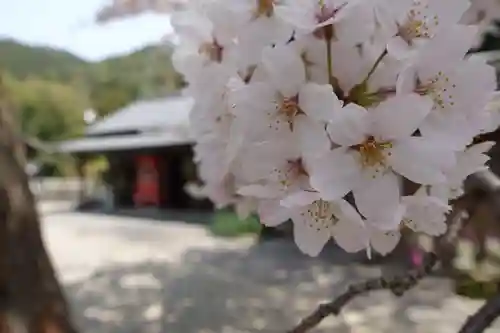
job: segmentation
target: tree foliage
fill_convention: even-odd
[[[70,86],[55,82],[35,78],[31,78],[26,80],[21,81],[13,79],[7,82],[11,97],[14,104],[20,126],[23,133],[37,138],[43,141],[52,141],[65,139],[82,133],[84,126],[83,118],[80,113],[87,107],[87,101],[76,89]]]
[[[41,140],[50,142],[63,140],[81,135],[85,127],[83,112],[92,107],[101,117],[117,110],[138,99],[144,99],[162,96],[177,90],[182,84],[181,77],[175,72],[170,59],[172,51],[169,47],[150,46],[127,55],[110,58],[99,62],[89,62],[65,51],[49,48],[24,45],[12,40],[0,40],[0,68],[23,135]],[[45,157],[38,154],[35,158],[45,164]],[[66,169],[66,165],[58,165],[56,169]]]
[[[44,47],[38,47],[21,44],[13,40],[7,39],[5,40],[0,40],[0,67],[5,69],[19,79],[25,79],[33,76],[53,80],[66,81],[70,80],[74,72],[84,68],[87,62],[68,52]]]
[[[82,59],[65,51],[43,47],[24,45],[12,40],[0,40],[0,67],[9,73],[12,81],[18,80],[23,84],[16,84],[14,90],[25,88],[40,91],[40,86],[46,84],[52,88],[46,88],[53,93],[60,88],[65,88],[59,95],[71,95],[79,102],[74,105],[82,108],[91,107],[97,110],[100,115],[105,115],[135,100],[166,95],[178,89],[182,84],[181,78],[175,71],[170,60],[172,51],[170,47],[158,46],[149,46],[127,55],[110,58],[99,62],[89,62]],[[33,94],[22,92],[17,94],[32,100]],[[74,89],[72,93],[68,93],[70,89]],[[87,105],[81,102],[87,100]]]

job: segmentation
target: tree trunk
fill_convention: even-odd
[[[67,304],[42,240],[35,200],[29,188],[28,178],[24,170],[23,144],[15,130],[12,111],[7,102],[6,94],[2,87],[0,76],[0,333],[68,333],[76,332],[70,321]]]

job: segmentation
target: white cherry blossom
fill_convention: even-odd
[[[185,12],[173,15],[172,22],[180,41],[173,55],[173,64],[189,84],[184,92],[195,100],[190,116],[195,160],[203,187],[196,195],[208,197],[218,207],[233,206],[242,218],[256,211],[263,225],[274,226],[289,220],[293,221],[295,242],[304,253],[315,257],[332,237],[346,251],[374,250],[384,255],[390,253],[399,242],[402,228],[436,237],[445,231],[449,201],[460,195],[465,177],[485,168],[491,143],[471,145],[477,135],[495,130],[500,123],[500,109],[491,104],[495,83],[495,71],[483,61],[465,55],[476,40],[478,28],[461,24],[484,19],[477,17],[471,21],[471,12],[486,4],[477,0],[469,11],[469,0],[196,0],[189,3]],[[407,193],[404,185],[408,180],[420,187],[417,192]]]
[[[180,37],[180,41],[179,45],[175,50],[172,56],[172,61],[175,69],[184,74],[185,78],[190,84],[192,80],[196,80],[199,73],[203,68],[213,62],[220,63],[224,60],[227,63],[229,59],[225,55],[230,52],[235,48],[234,40],[224,35],[225,29],[221,29],[202,12],[184,11],[173,14],[171,22],[174,28]]]
[[[433,236],[438,236],[444,233],[447,229],[446,220],[446,214],[451,208],[439,198],[427,195],[424,187],[421,187],[414,195],[401,197],[401,203],[395,215],[395,220],[392,224],[392,228],[387,229],[388,224],[381,223],[379,220],[368,217],[366,223],[369,227],[369,239],[370,247],[380,254],[384,255],[392,251],[400,241],[402,229],[408,228],[415,232],[424,233]]]
[[[415,62],[400,73],[398,80],[398,93],[406,93],[414,91],[424,96],[429,96],[434,102],[433,109],[419,127],[422,134],[450,144],[457,150],[463,149],[478,132],[477,123],[481,121],[483,111],[491,98],[491,92],[495,87],[495,73],[492,67],[482,62],[475,60],[464,60],[463,57],[473,39],[475,32],[475,28],[463,27],[443,31],[428,43]]]
[[[235,93],[234,102],[238,120],[245,127],[250,128],[257,140],[262,138],[262,134],[266,137],[270,135],[276,137],[286,135],[292,130],[295,117],[299,114],[299,91],[306,82],[304,66],[299,56],[288,46],[279,46],[264,50],[262,62],[268,76],[268,81],[262,81],[252,82]]]
[[[297,40],[291,44],[299,53],[302,57],[305,66],[307,80],[321,84],[327,84],[333,79],[336,88],[339,88],[343,95],[347,95],[354,86],[362,81],[367,75],[379,56],[384,50],[367,43],[363,47],[350,45],[351,44],[340,42],[332,42],[327,45],[322,41],[310,36],[296,38]],[[329,79],[327,55],[326,57],[328,46],[332,55],[330,63],[333,76]]]
[[[301,251],[311,256],[315,256],[319,254],[324,245],[332,238],[336,241],[338,245],[348,252],[357,252],[367,248],[368,244],[368,232],[361,218],[354,208],[346,201],[342,199],[334,201],[327,201],[322,199],[317,193],[311,192],[299,192],[281,204],[288,208],[289,216],[292,220],[294,225],[294,238],[297,245]]]
[[[456,24],[460,19],[469,6],[469,0],[442,0],[438,1],[428,0],[388,0],[386,4],[396,22],[398,29],[397,35],[392,38],[387,45],[389,53],[399,58],[405,58],[411,55],[413,51],[428,40],[432,38],[439,30]]]
[[[308,179],[307,174],[303,167],[300,157],[297,151],[288,149],[295,146],[284,143],[280,146],[275,141],[260,143],[255,145],[245,152],[245,156],[241,157],[242,163],[239,165],[240,171],[239,173],[248,185],[244,185],[237,191],[241,195],[262,198],[281,198],[294,191],[308,188]]]
[[[286,0],[276,8],[277,15],[292,25],[296,30],[296,34],[299,36],[313,33],[317,38],[324,39],[328,41],[340,41],[344,43],[348,43],[353,46],[364,41],[372,34],[375,27],[375,17],[371,8],[366,1],[350,0],[321,0],[317,1],[301,0]]]
[[[295,126],[299,115],[304,113],[318,121],[327,121],[331,113],[337,108],[342,108],[342,103],[334,93],[331,86],[326,84],[322,85],[306,81],[306,75],[303,61],[292,46],[277,47],[266,49],[263,54],[263,64],[268,74],[268,81],[259,81],[249,84],[238,91],[234,100],[236,111],[236,121],[242,123],[241,128],[246,135],[250,131],[254,137],[250,141],[261,140],[270,137],[289,137]],[[248,132],[245,127],[250,129]]]
[[[473,173],[478,172],[487,168],[486,164],[490,158],[486,153],[490,150],[495,143],[493,142],[483,142],[483,143],[472,145],[464,151],[456,153],[456,164],[445,172],[446,176],[446,181],[436,184],[431,187],[431,194],[444,200],[456,199],[458,197],[463,193],[463,183],[466,178]]]
[[[366,210],[384,212],[390,215],[399,203],[399,185],[396,174],[402,175],[416,183],[425,184],[437,183],[444,180],[444,168],[453,164],[454,152],[421,137],[413,137],[412,134],[431,109],[431,103],[429,99],[413,94],[393,97],[381,103],[371,111],[354,104],[349,104],[332,115],[332,121],[328,126],[328,131],[333,142],[341,146],[318,158],[311,167],[311,185],[326,198],[332,200],[342,197],[352,190],[358,207],[362,213]],[[379,205],[377,200],[383,200],[383,204]]]
[[[427,194],[426,187],[421,187],[414,195],[402,197],[402,203],[406,209],[401,224],[403,226],[412,229],[413,231],[427,234],[431,236],[438,236],[444,233],[447,229],[446,220],[446,214],[450,211],[451,207],[446,202],[439,198]]]

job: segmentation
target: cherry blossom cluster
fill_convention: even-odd
[[[486,107],[496,87],[495,70],[483,62],[465,56],[477,36],[478,27],[464,25],[459,22],[471,4],[467,0],[199,0],[190,2],[187,10],[176,14],[171,21],[181,40],[173,56],[174,65],[184,76],[188,84],[185,92],[196,101],[191,113],[191,125],[196,142],[195,157],[204,186],[203,191],[218,207],[234,205],[240,215],[256,212],[265,226],[276,226],[287,221],[293,221],[295,243],[305,253],[315,257],[330,239],[349,252],[374,250],[383,255],[392,251],[399,241],[402,228],[435,236],[445,232],[449,202],[461,194],[463,181],[468,175],[484,168],[492,143],[473,144],[473,137],[494,130],[499,124],[498,114]]]

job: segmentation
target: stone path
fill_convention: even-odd
[[[255,245],[252,239],[225,240],[212,237],[202,227],[175,222],[164,223],[137,219],[73,213],[55,209],[44,209],[43,229],[47,244],[72,304],[75,318],[82,331],[88,333],[235,333],[257,332],[270,333],[283,332],[294,325],[299,318],[307,314],[321,301],[343,291],[348,283],[381,274],[378,268],[347,264],[348,259],[336,252],[325,254],[328,258],[311,259],[300,255],[291,243],[276,241]],[[427,279],[416,289],[397,299],[383,291],[355,299],[338,318],[328,318],[314,333],[455,333],[466,316],[479,307],[482,302],[463,299],[451,293],[449,282],[441,279]],[[487,332],[500,332],[500,322]]]

